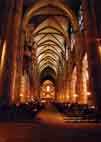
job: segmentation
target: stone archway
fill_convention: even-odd
[[[76,16],[72,10],[66,5],[64,3],[57,0],[46,0],[42,1],[40,0],[36,3],[35,3],[32,7],[27,10],[24,16],[23,25],[24,29],[33,15],[34,17],[34,13],[40,9],[48,5],[51,5],[60,9],[64,11],[67,17],[69,17],[70,21],[72,25],[72,27],[73,27],[75,32],[79,31],[79,26]]]

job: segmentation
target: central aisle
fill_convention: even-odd
[[[47,103],[45,107],[45,109],[38,113],[38,115],[36,117],[35,121],[39,123],[42,123],[50,125],[63,125],[64,123],[64,119],[62,115],[62,114],[59,113],[56,109],[51,103]]]

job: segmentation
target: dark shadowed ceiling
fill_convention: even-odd
[[[80,0],[61,0],[59,1],[64,1],[69,7],[76,11],[79,7],[80,3]],[[30,6],[34,3],[38,1],[36,0],[24,0],[24,5],[26,8]]]

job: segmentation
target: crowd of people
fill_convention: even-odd
[[[39,111],[42,111],[40,110],[44,107],[42,103],[37,101],[33,102],[25,103],[20,103],[7,105],[5,104],[6,105],[1,105],[0,108],[0,121],[33,121],[34,118]]]

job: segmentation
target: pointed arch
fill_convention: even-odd
[[[70,7],[64,4],[64,3],[57,0],[43,0],[45,1],[40,0],[38,1],[33,5],[32,6],[32,7],[27,10],[24,16],[24,20],[23,23],[24,29],[29,22],[32,16],[34,16],[34,14],[37,10],[49,5],[51,5],[62,10],[66,13],[66,15],[70,20],[71,24],[73,27],[74,31],[78,31],[79,30],[79,26],[76,16],[73,11],[69,8]]]

